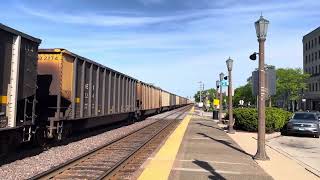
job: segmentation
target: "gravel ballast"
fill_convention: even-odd
[[[84,139],[61,146],[53,147],[37,155],[12,162],[8,164],[2,165],[0,168],[0,175],[1,179],[11,180],[16,179],[27,179],[40,173],[48,170],[56,166],[85,153],[93,149],[103,145],[107,143],[124,135],[139,129],[152,123],[158,119],[151,118],[140,122],[137,122],[131,125],[119,128],[105,132],[101,134]]]

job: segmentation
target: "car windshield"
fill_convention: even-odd
[[[316,120],[316,118],[314,114],[308,113],[298,113],[294,115],[293,119],[306,120]]]

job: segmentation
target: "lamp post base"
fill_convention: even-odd
[[[267,155],[266,152],[258,151],[257,152],[254,156],[253,159],[263,161],[271,160],[270,159]]]
[[[227,133],[231,134],[235,134],[236,131],[233,129],[228,129]]]

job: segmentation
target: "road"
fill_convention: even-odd
[[[268,140],[268,145],[277,150],[280,151],[285,154],[288,155],[295,160],[300,164],[310,171],[314,173],[318,176],[320,177],[320,138],[305,137],[283,136],[279,136],[281,137],[274,138],[270,140]]]

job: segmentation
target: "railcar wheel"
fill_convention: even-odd
[[[0,150],[0,156],[3,155],[7,154],[8,153],[10,148],[9,149],[9,144],[6,138],[7,138],[6,136],[2,136],[1,138],[0,136],[0,145],[1,143]]]
[[[47,140],[47,136],[46,136],[47,134],[45,129],[43,128],[37,128],[34,133],[33,140],[33,142],[32,142],[34,146],[45,146]]]
[[[62,141],[67,138],[71,136],[72,132],[71,127],[69,126],[67,126],[63,128],[61,133],[58,133],[57,135],[57,139],[55,140]]]

